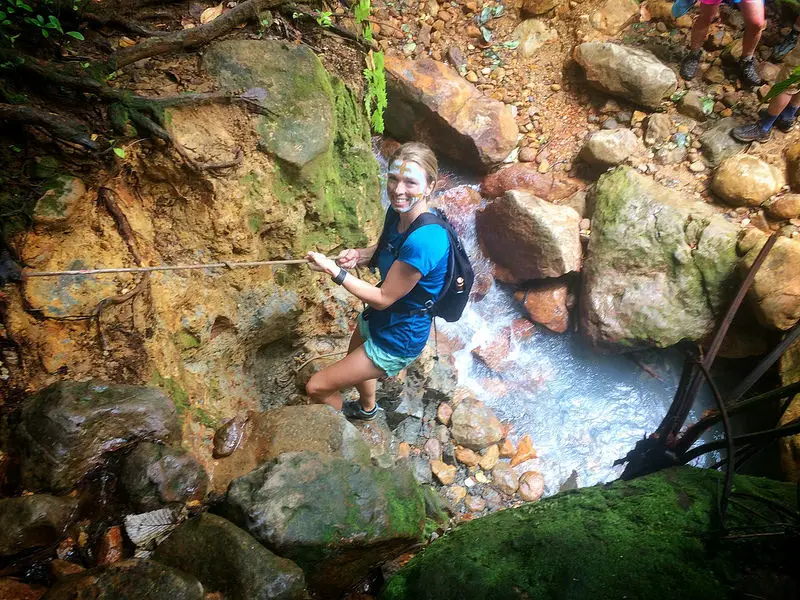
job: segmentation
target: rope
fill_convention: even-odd
[[[195,270],[214,268],[246,268],[264,266],[309,264],[306,259],[291,259],[289,260],[281,260],[234,262],[227,261],[214,263],[203,263],[180,265],[165,265],[146,267],[136,267],[93,269],[55,271],[39,271],[23,270],[22,274],[23,278],[30,277],[54,277],[66,275],[71,276],[116,273],[144,273],[158,271]]]

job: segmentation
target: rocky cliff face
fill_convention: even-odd
[[[313,248],[330,253],[342,247],[366,243],[382,224],[377,163],[372,153],[368,126],[355,96],[339,79],[328,74],[310,49],[275,41],[223,41],[208,48],[203,66],[218,88],[247,92],[257,111],[217,104],[172,109],[166,119],[172,133],[197,163],[234,162],[229,168],[198,171],[132,144],[117,174],[98,174],[99,185],[59,185],[36,208],[36,225],[23,245],[23,259],[32,270],[50,270],[296,258]],[[171,397],[191,434],[185,437],[195,446],[207,443],[215,425],[238,410],[285,400],[294,390],[291,378],[280,378],[293,349],[305,333],[342,335],[347,332],[350,301],[302,267],[157,272],[148,276],[125,274],[30,279],[9,297],[8,332],[19,347],[28,388],[34,390],[61,379],[94,379],[161,386]]]

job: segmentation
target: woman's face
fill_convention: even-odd
[[[426,173],[420,165],[412,161],[403,161],[398,159],[392,162],[389,167],[387,186],[388,195],[392,206],[397,212],[404,213],[409,211],[416,204],[432,192],[433,185],[428,183]]]

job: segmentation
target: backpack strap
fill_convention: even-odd
[[[378,266],[378,262],[377,262],[379,253],[387,246],[388,228],[398,217],[397,213],[390,206],[387,209],[382,230],[375,250],[367,266],[370,270],[374,273]]]

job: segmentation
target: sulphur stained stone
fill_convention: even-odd
[[[515,453],[511,461],[511,466],[513,467],[535,458],[538,456],[532,442],[531,436],[526,433],[519,442]]]
[[[540,499],[544,492],[544,479],[541,473],[534,471],[527,471],[520,476],[519,481],[519,487],[517,491],[518,495],[524,500],[528,502],[534,502]]]
[[[452,414],[453,410],[452,406],[448,403],[441,403],[437,409],[437,420],[444,425],[449,424]]]
[[[800,194],[792,193],[788,193],[768,201],[764,204],[764,208],[771,217],[778,219],[790,219],[800,217]]]
[[[726,202],[732,206],[757,206],[779,191],[785,182],[783,175],[777,168],[754,156],[745,154],[738,154],[727,159],[721,163],[716,172],[712,184],[712,190]]]
[[[455,482],[456,468],[454,465],[449,465],[440,460],[431,460],[430,463],[431,470],[436,478],[444,485],[450,485]]]
[[[558,280],[545,280],[515,292],[514,298],[522,304],[532,321],[539,324],[556,333],[564,333],[569,326],[568,287],[565,282]]]
[[[504,458],[508,458],[513,457],[516,451],[513,444],[510,439],[505,438],[502,443],[499,450],[500,457]]]
[[[507,463],[498,463],[492,471],[492,485],[501,492],[507,495],[511,495],[515,493],[519,486],[519,480],[518,476]]]
[[[472,495],[468,495],[465,499],[465,506],[468,511],[474,513],[478,513],[483,511],[486,507],[486,500],[480,496]]]
[[[498,462],[500,456],[498,444],[493,444],[486,449],[483,455],[480,459],[479,464],[481,468],[488,471],[493,469]]]
[[[500,421],[491,409],[476,399],[472,398],[463,400],[456,408],[453,414],[451,432],[454,440],[459,444],[473,450],[480,450],[501,440],[503,435]]]
[[[474,452],[475,451],[459,446],[455,450],[455,456],[458,461],[469,467],[477,466],[480,461],[480,456]]]

